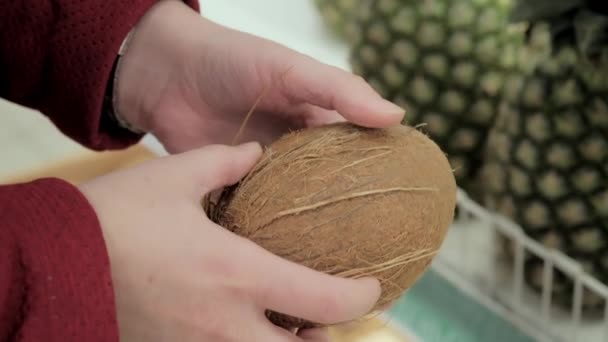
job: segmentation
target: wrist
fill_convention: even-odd
[[[124,39],[120,47],[115,61],[111,70],[104,100],[104,113],[118,126],[135,134],[142,134],[146,133],[146,131],[135,126],[128,120],[117,110],[118,106],[118,95],[117,89],[118,75],[121,67],[122,57],[126,51],[131,38],[133,34],[133,30],[131,30]]]
[[[147,13],[141,18],[125,40],[118,58],[114,79],[114,89],[112,93],[112,101],[117,121],[122,121],[122,126],[138,132],[150,132],[154,130],[154,123],[158,120],[153,116],[157,113],[158,102],[162,97],[175,69],[184,58],[183,51],[180,51],[180,46],[173,43],[183,33],[183,26],[178,30],[174,29],[183,19],[184,13],[192,16],[191,9],[178,0],[162,0],[149,9]]]

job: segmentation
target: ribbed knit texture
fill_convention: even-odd
[[[83,145],[97,150],[120,148],[135,142],[141,137],[119,128],[102,113],[103,97],[119,47],[128,33],[148,9],[155,4],[156,0],[18,0],[0,0],[0,97],[37,109],[49,116],[61,131]],[[198,10],[197,1],[189,0],[188,4]]]
[[[56,179],[45,179],[23,184],[0,186],[0,341],[38,342],[99,341],[118,341],[118,329],[108,256],[97,216],[85,197],[72,184]],[[141,137],[120,128],[101,114],[103,98],[120,43],[156,0],[0,0],[0,97],[39,110],[50,118],[64,134],[87,147],[98,150],[128,147]],[[194,0],[187,0],[189,6],[198,11],[198,3]]]
[[[97,217],[84,196],[72,184],[56,179],[43,179],[31,183],[0,187],[0,341],[116,341],[118,334],[109,261]]]

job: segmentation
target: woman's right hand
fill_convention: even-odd
[[[121,341],[253,341],[276,342],[301,341],[327,341],[327,336],[319,331],[309,331],[297,336],[271,324],[263,314],[268,309],[321,323],[333,323],[352,320],[368,313],[378,299],[380,288],[376,279],[349,280],[326,275],[282,259],[217,225],[207,218],[200,204],[201,197],[206,193],[237,182],[250,170],[261,155],[259,144],[252,143],[234,147],[215,145],[155,160],[98,178],[82,185],[81,190],[93,205],[99,217],[110,258]]]

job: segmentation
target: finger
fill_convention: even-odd
[[[203,185],[206,191],[210,191],[236,183],[240,180],[251,170],[262,154],[261,146],[257,142],[253,142],[235,146],[221,145],[208,145],[199,149],[172,156],[173,180],[185,182],[191,188],[197,184]]]
[[[332,276],[283,259],[267,251],[250,241],[245,239],[242,247],[235,251],[235,260],[240,263],[240,268],[242,272],[241,279],[249,279],[251,283],[246,284],[251,290],[255,301],[262,308],[323,324],[339,323],[359,318],[370,312],[377,301],[381,292],[379,282],[373,278],[349,279]]]
[[[304,102],[319,106],[331,110],[335,110],[348,120],[358,125],[372,127],[386,127],[400,123],[404,116],[405,110],[384,99],[366,82],[360,77],[333,66],[324,64],[303,55],[296,62],[293,67],[284,77],[281,86],[285,96],[295,103]]]
[[[319,328],[317,329],[306,329],[299,332],[298,335],[301,339],[305,341],[316,342],[330,342],[331,340],[329,335],[327,329]]]
[[[335,110],[330,110],[314,105],[306,104],[301,114],[304,120],[305,127],[315,127],[319,126],[339,122],[343,122],[347,120]]]
[[[252,142],[236,146],[218,145],[210,146],[207,152],[208,156],[207,167],[205,174],[206,178],[205,181],[210,190],[213,190],[225,186],[231,185],[239,181],[251,170],[262,154],[262,149],[258,142]]]

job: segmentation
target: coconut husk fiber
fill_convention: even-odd
[[[206,210],[212,220],[235,233],[249,239],[278,256],[328,274],[351,278],[370,276],[379,278],[383,293],[375,309],[383,308],[391,304],[416,282],[429,265],[440,247],[454,216],[456,201],[456,185],[452,170],[445,155],[433,141],[414,128],[402,125],[386,129],[374,129],[359,127],[349,123],[340,123],[291,132],[267,147],[261,159],[241,182],[224,190],[217,201],[205,203]],[[288,329],[319,326],[315,323],[269,311],[267,315],[273,323]]]

